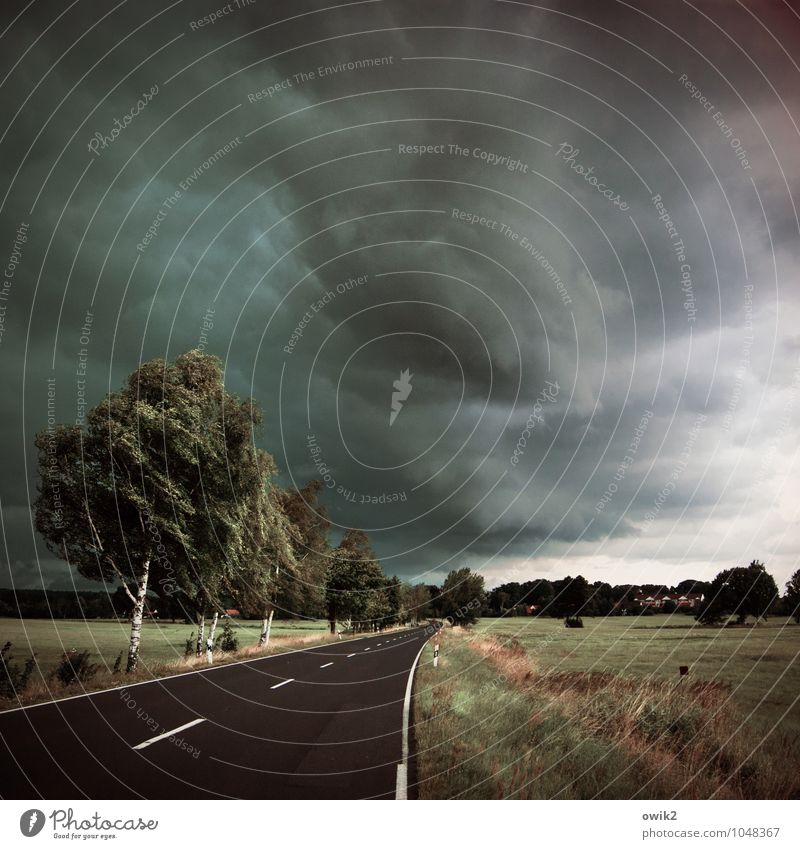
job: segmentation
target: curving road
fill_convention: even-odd
[[[411,673],[428,635],[423,627],[335,643],[235,664],[214,667],[174,677],[0,713],[0,796],[7,799],[144,798],[192,798],[327,799],[404,798],[403,739],[404,703]]]

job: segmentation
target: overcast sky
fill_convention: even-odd
[[[207,2],[3,1],[2,78],[0,359],[4,378],[0,491],[5,545],[0,585],[71,587],[72,577],[32,533],[29,506],[37,488],[33,434],[47,424],[47,380],[55,379],[55,421],[73,422],[142,361],[200,346],[224,359],[228,390],[259,399],[267,421],[258,442],[275,456],[284,486],[325,475],[325,502],[337,526],[368,529],[387,572],[432,583],[462,564],[483,572],[488,583],[581,573],[591,580],[673,583],[760,558],[782,584],[798,565],[800,362],[797,189],[800,170],[800,18],[790,2],[495,2],[376,0],[326,5],[315,0]]]

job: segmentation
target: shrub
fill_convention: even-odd
[[[120,673],[121,669],[122,662],[123,656],[123,651],[120,651],[115,661],[113,668],[113,673],[116,674]]]
[[[90,653],[86,651],[82,652],[72,649],[63,653],[61,661],[54,671],[55,677],[65,686],[78,682],[86,684],[96,673],[98,668],[96,664],[89,664]]]
[[[192,631],[189,638],[188,637],[185,643],[184,656],[189,657],[196,654],[196,649],[195,645],[194,632]]]
[[[570,628],[584,628],[583,622],[581,617],[577,616],[574,616],[565,618],[565,627]]]
[[[8,640],[0,651],[0,697],[12,697],[23,692],[36,665],[35,655],[31,655],[22,667],[12,661],[12,643]]]
[[[224,623],[222,633],[219,644],[220,650],[227,652],[235,652],[239,649],[238,639],[233,630],[230,619],[226,619]]]

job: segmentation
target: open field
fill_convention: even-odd
[[[414,718],[420,798],[795,798],[800,791],[800,715],[796,701],[800,692],[800,627],[777,620],[752,628],[709,629],[696,627],[693,618],[681,616],[584,620],[584,629],[567,629],[555,619],[483,619],[473,629],[449,628],[436,637],[441,646],[440,667],[432,669],[432,647],[425,648],[415,685]],[[680,679],[677,666],[688,665],[691,673]]]
[[[800,626],[777,617],[755,627],[735,628],[715,628],[699,626],[691,616],[677,614],[672,616],[584,618],[584,629],[566,629],[561,620],[532,618],[482,619],[476,627],[481,632],[498,636],[501,640],[515,637],[544,671],[569,672],[584,671],[664,678],[673,681],[677,679],[679,665],[689,665],[689,680],[720,681],[730,686],[732,702],[746,715],[752,713],[749,720],[767,728],[779,722],[784,730],[800,735],[800,703],[792,704],[800,693]]]
[[[0,645],[10,640],[15,661],[21,663],[34,651],[39,665],[44,670],[56,665],[65,649],[90,650],[92,662],[112,668],[119,653],[123,651],[123,669],[130,633],[130,624],[125,621],[101,620],[61,620],[0,618]],[[186,641],[192,633],[197,634],[196,626],[156,621],[146,621],[143,626],[140,661],[143,666],[172,662],[183,659]],[[325,636],[329,624],[323,620],[274,620],[270,636],[277,639],[284,638]],[[252,620],[231,620],[241,648],[257,644],[261,622]],[[218,624],[217,637],[221,634],[222,624]]]

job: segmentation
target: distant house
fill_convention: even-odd
[[[666,602],[671,602],[675,604],[676,608],[695,609],[700,606],[704,598],[703,593],[687,593],[683,594],[664,592],[657,592],[653,594],[646,594],[641,592],[633,597],[633,601],[644,607],[650,607],[656,609],[662,608]]]
[[[239,610],[234,608],[225,610],[225,615],[231,618],[237,618],[241,615]]]

